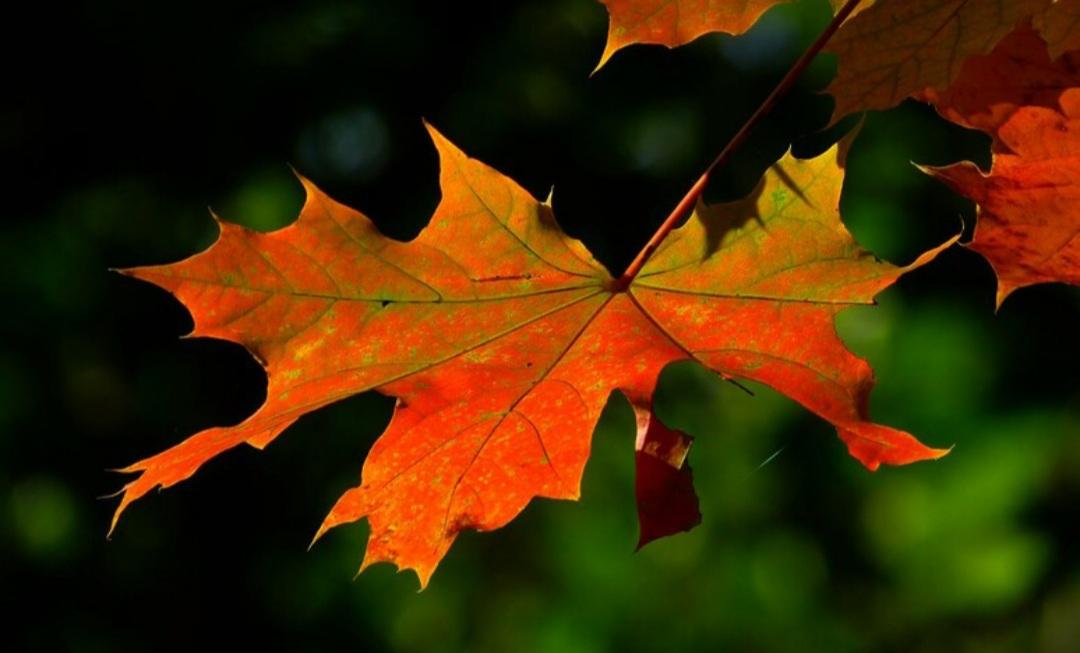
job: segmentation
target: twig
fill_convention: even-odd
[[[622,275],[615,282],[615,290],[625,290],[641,271],[645,264],[682,217],[692,208],[702,193],[713,170],[726,163],[731,156],[746,140],[752,131],[792,87],[814,58],[823,48],[841,25],[860,4],[861,0],[848,0],[825,29],[792,66],[769,95],[732,138],[688,191]]]

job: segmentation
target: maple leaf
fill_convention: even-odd
[[[911,95],[923,93],[930,89],[944,89],[958,76],[967,57],[988,53],[1019,24],[1032,19],[1049,26],[1053,17],[1048,17],[1047,12],[1073,11],[1079,0],[1062,0],[1056,6],[1051,0],[878,0],[872,6],[844,23],[825,49],[838,57],[838,74],[827,89],[835,99],[834,122],[851,112],[890,108]]]
[[[429,225],[408,244],[383,237],[365,216],[332,200],[304,179],[307,200],[295,224],[268,234],[221,222],[221,236],[207,251],[176,264],[130,269],[127,273],[170,290],[192,312],[196,334],[241,342],[262,362],[269,378],[266,403],[240,425],[206,430],[125,470],[139,475],[126,485],[116,515],[149,490],[186,479],[211,457],[242,443],[262,448],[302,415],[356,393],[373,390],[398,398],[391,423],[369,452],[359,483],[336,502],[315,537],[332,527],[367,517],[371,532],[362,567],[383,560],[415,571],[423,586],[462,529],[490,530],[508,523],[535,497],[577,499],[594,426],[611,391],[622,391],[639,410],[647,410],[659,371],[674,360],[695,360],[726,377],[755,380],[772,386],[835,425],[850,453],[870,469],[942,456],[904,432],[867,421],[868,397],[873,381],[870,366],[847,350],[834,331],[833,317],[847,306],[868,303],[902,274],[931,260],[949,241],[902,268],[880,261],[857,246],[840,221],[838,205],[843,178],[836,147],[812,161],[784,157],[747,200],[698,209],[684,226],[672,232],[631,285],[622,288],[583,246],[559,230],[550,208],[500,173],[465,155],[431,128],[440,161],[441,201]],[[672,447],[646,428],[643,450],[675,467]]]
[[[742,34],[752,27],[765,12],[775,6],[788,3],[794,0],[599,0],[609,11],[609,25],[605,48],[594,72],[604,66],[613,54],[624,47],[635,44],[657,44],[672,48],[686,44],[706,34],[718,32],[733,35]],[[865,0],[849,14],[854,15],[872,4],[873,0]],[[839,11],[848,0],[830,0],[834,10]]]
[[[956,80],[945,91],[927,90],[919,98],[931,102],[942,116],[955,123],[984,131],[993,138],[994,163],[990,175],[983,175],[972,163],[926,170],[978,204],[979,221],[970,247],[988,259],[998,276],[997,307],[1017,288],[1050,281],[1080,282],[1080,245],[1074,241],[1080,226],[1080,217],[1073,205],[1079,195],[1074,177],[1078,170],[1077,157],[1080,152],[1080,130],[1075,119],[1080,82],[1080,51],[1067,51],[1054,58],[1046,39],[1029,24],[1023,24],[999,43],[990,54],[968,58]]]
[[[596,68],[601,68],[617,50],[632,44],[658,44],[673,48],[690,42],[707,33],[720,32],[735,35],[745,32],[770,8],[793,0],[741,0],[737,1],[695,0],[598,0],[606,6],[609,13],[609,28],[604,51]]]
[[[1068,52],[1054,60],[1048,51],[1045,39],[1029,25],[1021,25],[998,44],[990,54],[971,57],[966,60],[958,77],[945,90],[927,89],[918,95],[918,99],[931,103],[944,118],[962,126],[981,130],[995,139],[994,150],[1003,146],[997,138],[998,129],[1023,106],[1038,106],[1060,110],[1060,97],[1065,90],[1080,86],[1080,52]]]
[[[985,175],[974,163],[966,162],[942,168],[923,169],[978,204],[978,222],[970,247],[984,256],[991,264],[998,278],[996,304],[999,308],[1008,295],[1019,287],[1057,281],[1080,285],[1080,116],[1080,88],[1072,88],[1060,95],[1060,110],[1027,105],[1014,111],[996,133],[1000,151],[995,152],[991,172]]]

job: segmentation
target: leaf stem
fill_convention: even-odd
[[[860,4],[861,0],[848,0],[825,29],[792,66],[773,90],[716,157],[676,206],[625,271],[615,282],[615,289],[621,291],[627,288],[678,222],[694,205],[704,190],[712,171],[727,162],[735,151],[745,142],[752,131],[794,85],[797,80],[842,24]]]

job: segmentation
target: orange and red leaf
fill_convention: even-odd
[[[155,486],[170,486],[188,477],[213,456],[242,443],[264,447],[303,414],[369,389],[398,398],[393,419],[367,456],[358,484],[336,501],[319,532],[366,517],[372,530],[363,565],[384,561],[415,570],[423,586],[462,529],[491,530],[507,524],[536,497],[577,499],[594,427],[611,392],[620,391],[638,406],[649,406],[658,374],[669,363],[689,358],[729,378],[751,379],[770,385],[834,424],[853,455],[868,468],[940,457],[945,451],[926,447],[905,433],[869,422],[867,407],[873,376],[868,364],[848,351],[835,333],[834,316],[850,304],[867,304],[906,271],[930,261],[941,248],[930,251],[908,267],[896,267],[859,248],[840,222],[838,205],[843,176],[838,147],[811,161],[785,157],[747,200],[711,207],[700,206],[687,224],[670,235],[629,288],[621,292],[584,247],[560,231],[549,208],[508,178],[464,154],[434,130],[430,130],[440,157],[441,202],[429,225],[410,243],[385,238],[364,215],[333,201],[304,179],[308,198],[296,224],[265,235],[222,222],[220,238],[209,250],[176,264],[127,271],[171,291],[193,314],[196,335],[234,340],[248,348],[263,364],[270,380],[265,404],[240,425],[210,429],[124,470],[139,475],[125,486],[117,514]],[[674,520],[654,529],[655,515],[644,518],[642,538],[692,526],[684,446],[657,443],[644,453],[665,451],[680,498]]]

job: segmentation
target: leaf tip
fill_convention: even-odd
[[[429,585],[432,574],[434,570],[430,570],[422,571],[421,569],[410,567],[403,568],[399,568],[398,573],[409,571],[413,572],[416,576],[418,581],[418,587],[417,592],[418,594],[424,591]]]
[[[930,450],[934,453],[928,460],[938,460],[948,455],[952,452],[956,445],[953,444],[946,448],[934,448]]]
[[[127,485],[116,494],[122,493],[121,501],[115,510],[111,519],[106,535],[106,540],[111,540],[122,514],[134,499],[130,497],[127,491]],[[111,496],[117,496],[115,494]]]
[[[325,525],[325,520],[324,523],[318,528],[307,546],[306,551],[310,552],[314,547],[317,542],[321,539],[328,529]]]
[[[130,277],[137,278],[135,272],[133,272],[139,268],[128,268],[108,267],[107,270],[109,273],[113,273],[121,275],[126,277]]]
[[[922,461],[940,459],[951,451],[952,447],[944,449],[926,446],[909,433],[888,427],[868,422],[838,426],[838,434],[847,447],[849,454],[857,460],[868,470],[872,472],[877,471],[882,464],[900,466]]]
[[[842,136],[836,144],[837,150],[837,165],[842,169],[847,170],[847,160],[855,141],[862,131],[866,122],[866,116],[863,114],[858,117],[853,127]]]
[[[440,168],[444,169],[446,160],[454,158],[468,158],[463,152],[439,130],[430,123],[425,120],[423,123],[436,149],[440,163]]]
[[[929,263],[935,259],[944,251],[955,245],[959,241],[963,234],[963,226],[961,223],[961,228],[957,233],[938,245],[925,252],[918,257],[910,264],[900,269],[903,274],[919,268]]]
[[[1020,286],[1007,283],[999,278],[995,298],[995,306],[994,310],[995,314],[999,313],[1004,301]]]
[[[372,554],[369,541],[369,547],[355,575],[354,580],[374,564],[385,563],[394,566],[397,574],[412,572],[416,576],[418,584],[417,593],[423,592],[428,586],[435,569],[435,565],[405,563],[399,558],[392,554],[388,556],[385,552]]]
[[[309,195],[315,187],[314,183],[306,176],[302,173],[291,163],[286,163],[290,171],[297,179],[305,189]]]
[[[589,74],[590,79],[596,76],[597,74],[605,65],[610,59],[614,53],[622,47],[621,45],[613,45],[610,33],[611,29],[609,25],[609,34],[606,40],[604,49],[598,62],[594,68]]]
[[[938,167],[919,163],[914,161],[909,161],[909,164],[916,168],[921,172],[929,176],[936,176],[936,172],[939,168]]]
[[[208,205],[207,208],[208,213],[212,219],[217,225],[219,229],[223,229],[225,221],[213,208],[213,207]]]
[[[437,147],[440,143],[449,142],[445,135],[430,122],[425,119],[422,119],[422,123],[425,128],[436,145]]]

